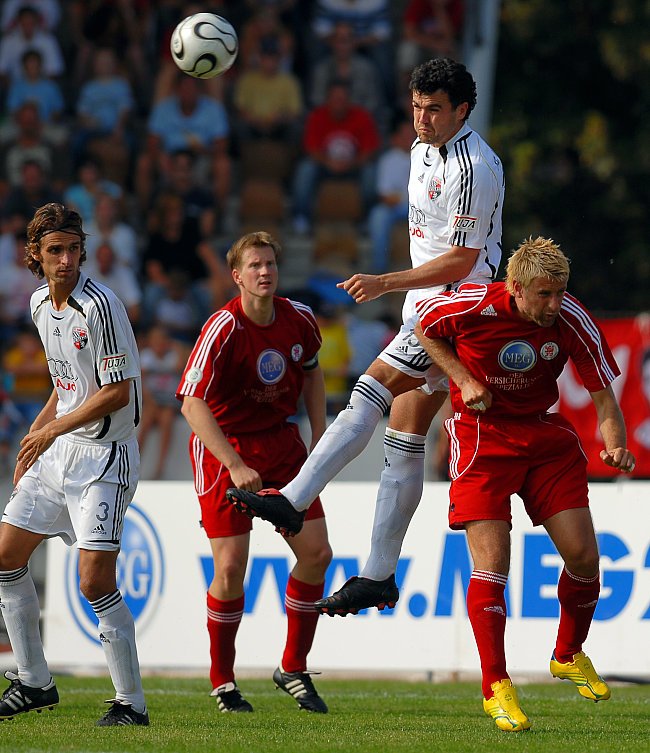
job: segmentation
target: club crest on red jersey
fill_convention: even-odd
[[[291,351],[291,357],[294,362],[299,362],[299,361],[303,354],[303,348],[301,344],[297,343],[292,346]]]
[[[442,180],[436,176],[432,176],[429,182],[427,191],[428,191],[429,200],[433,201],[437,199],[441,194],[442,190]]]
[[[273,385],[280,381],[286,372],[286,359],[279,351],[272,349],[265,349],[259,356],[257,360],[257,373],[260,380],[267,385]]]
[[[559,350],[559,345],[554,342],[550,341],[543,344],[540,349],[540,354],[543,359],[549,361],[553,359],[558,356]]]
[[[87,346],[88,342],[88,334],[86,330],[79,327],[75,327],[72,331],[72,335],[74,347],[78,350],[82,350]]]

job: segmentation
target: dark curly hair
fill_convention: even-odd
[[[27,240],[24,259],[26,265],[37,278],[42,279],[44,275],[41,263],[33,256],[40,251],[40,241],[46,235],[52,232],[62,231],[77,234],[81,240],[81,247],[80,264],[84,262],[86,258],[85,239],[87,234],[83,231],[81,216],[74,210],[70,209],[59,203],[53,202],[44,205],[37,209],[32,220],[27,225]]]
[[[425,95],[430,95],[440,90],[446,93],[453,108],[457,108],[461,104],[467,101],[468,105],[466,120],[476,104],[476,85],[472,76],[463,64],[448,58],[434,58],[418,66],[413,70],[409,84],[410,91]]]

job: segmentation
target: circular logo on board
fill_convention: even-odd
[[[150,519],[136,505],[130,504],[125,519],[120,552],[117,562],[117,584],[124,600],[130,610],[139,631],[143,629],[155,612],[161,597],[164,583],[164,561],[162,547],[157,533]],[[78,563],[79,557],[77,548],[68,550],[65,574],[65,589],[69,607],[75,621],[85,636],[95,643],[99,644],[98,631],[98,620],[92,608],[79,589]]]

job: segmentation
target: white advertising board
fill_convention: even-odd
[[[406,539],[397,574],[402,596],[395,610],[372,611],[344,618],[321,617],[310,659],[310,668],[359,671],[476,672],[479,664],[463,596],[472,570],[463,532],[451,532],[446,525],[447,483],[428,483]],[[142,482],[128,513],[119,564],[119,587],[135,616],[141,665],[146,669],[207,669],[206,593],[212,567],[208,542],[198,525],[198,505],[191,482]],[[602,593],[586,648],[601,673],[650,677],[650,653],[647,648],[650,608],[650,482],[626,481],[592,485],[589,493],[601,550]],[[532,527],[518,498],[513,503],[512,564],[507,594],[508,601],[507,654],[511,673],[546,673],[556,633],[559,610],[555,594],[561,562],[544,530]],[[269,524],[256,520],[247,575],[245,612],[237,640],[237,667],[241,669],[273,669],[280,660],[286,633],[283,600],[285,584],[294,560],[288,546]],[[53,668],[72,670],[104,665],[93,613],[78,592],[76,551],[55,540],[47,544],[47,594],[44,625],[47,658]],[[347,577],[358,573],[368,553],[376,486],[369,483],[332,483],[323,494],[334,557],[326,579],[326,594],[338,589]]]

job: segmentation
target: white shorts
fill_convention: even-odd
[[[394,368],[407,375],[416,378],[424,378],[427,383],[420,388],[425,392],[430,393],[436,391],[449,392],[448,377],[433,363],[415,335],[413,327],[406,324],[402,324],[399,332],[377,357]]]
[[[78,548],[90,550],[119,551],[125,513],[134,495],[139,477],[140,456],[136,436],[124,442],[113,442],[105,445],[64,436],[56,439],[54,443],[24,475],[13,491],[2,517],[2,522],[48,537],[61,537],[69,546],[77,542]]]

